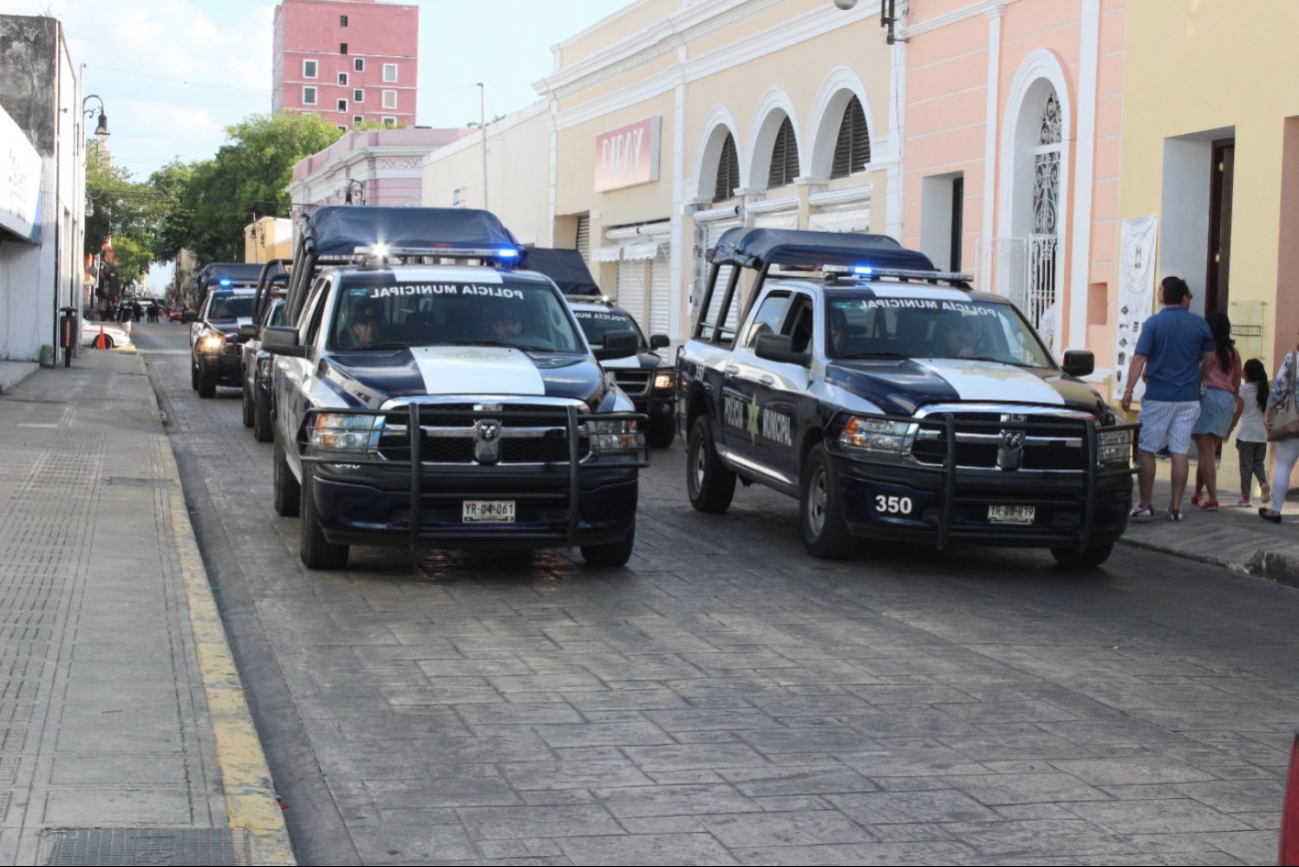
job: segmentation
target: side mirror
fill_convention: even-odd
[[[1062,366],[1063,371],[1069,376],[1081,378],[1092,374],[1095,369],[1095,361],[1093,352],[1086,350],[1069,350],[1065,354]]]
[[[758,358],[775,362],[793,364],[804,367],[810,367],[811,361],[811,354],[807,352],[798,353],[792,350],[792,337],[784,335],[764,334],[757,338],[755,353]]]
[[[256,339],[257,335],[257,326],[253,324],[241,324],[238,329],[238,337],[242,340]]]
[[[191,323],[198,320],[198,316],[197,311],[188,309],[182,312],[181,321],[184,323]]]
[[[656,334],[650,336],[650,345],[652,349],[658,349],[667,348],[671,343],[670,338],[666,335],[660,334]]]
[[[604,333],[601,345],[593,348],[593,353],[598,361],[610,360],[635,356],[639,348],[639,340],[634,331],[612,331]]]
[[[272,354],[301,358],[306,356],[307,348],[300,345],[297,329],[289,326],[268,326],[263,330],[262,341],[262,348]]]

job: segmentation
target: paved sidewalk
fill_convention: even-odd
[[[0,400],[0,864],[151,864],[292,863],[286,832],[190,528],[175,463],[141,359],[132,351],[117,351],[78,358],[72,368],[35,371]]]
[[[1284,512],[1284,523],[1279,526],[1261,520],[1256,512],[1264,503],[1255,491],[1251,508],[1235,507],[1240,495],[1234,484],[1220,488],[1219,500],[1222,505],[1217,512],[1201,512],[1190,504],[1188,491],[1183,503],[1184,520],[1176,525],[1168,522],[1166,512],[1169,501],[1169,482],[1161,477],[1156,482],[1154,501],[1157,519],[1147,523],[1131,523],[1123,541],[1266,577],[1299,588],[1299,500],[1292,494]]]

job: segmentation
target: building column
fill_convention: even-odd
[[[975,275],[983,291],[996,291],[991,282],[994,267],[992,260],[996,253],[995,215],[997,178],[1000,81],[1000,49],[1002,25],[1005,9],[1004,5],[999,5],[985,12],[988,22],[987,75],[984,182],[980,255],[977,261],[979,272]]]
[[[1096,119],[1096,98],[1098,78],[1099,50],[1100,0],[1083,0],[1082,7],[1078,103],[1077,141],[1074,157],[1076,172],[1072,234],[1072,264],[1069,291],[1067,348],[1085,347],[1087,343],[1088,306],[1095,157]]]

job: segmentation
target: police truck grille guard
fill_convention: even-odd
[[[576,547],[580,521],[580,482],[582,473],[602,469],[647,468],[650,464],[648,446],[626,455],[582,457],[583,441],[589,438],[582,432],[582,425],[588,422],[636,421],[643,429],[648,421],[647,415],[635,413],[582,414],[576,404],[525,410],[503,398],[499,410],[478,410],[465,406],[463,398],[455,403],[413,402],[389,410],[316,408],[309,409],[297,444],[301,460],[308,463],[386,468],[408,468],[410,479],[410,549],[418,549],[421,541],[421,501],[425,493],[425,483],[436,485],[471,481],[476,473],[491,473],[495,465],[510,470],[523,469],[519,464],[494,464],[440,465],[421,460],[393,460],[380,457],[375,446],[364,452],[341,451],[335,455],[309,454],[301,435],[311,429],[317,415],[379,416],[403,420],[409,437],[409,455],[424,454],[422,442],[427,425],[422,422],[423,412],[436,416],[437,420],[464,419],[466,424],[457,427],[469,428],[487,415],[504,415],[515,425],[531,421],[544,423],[556,419],[557,410],[563,410],[567,453],[565,460],[541,464],[540,469],[565,467],[568,508],[567,540],[569,547]],[[511,538],[528,538],[516,533]]]
[[[1005,422],[989,413],[942,412],[920,417],[840,412],[827,429],[826,443],[831,454],[861,464],[940,475],[943,497],[938,526],[937,548],[944,548],[949,540],[958,499],[957,480],[1004,478],[1013,474],[1027,479],[1076,480],[1084,483],[1079,493],[1084,495],[1082,520],[1078,536],[1078,548],[1090,547],[1094,531],[1098,482],[1103,478],[1134,475],[1139,424],[1116,425],[1099,428],[1096,419],[1062,414],[1036,414]],[[1082,436],[1078,448],[1084,460],[1077,469],[1039,469],[1023,466],[1013,469],[1002,469],[996,466],[963,466],[958,463],[964,441],[978,443],[975,437],[999,436],[1008,426],[1023,434],[1024,441],[1063,441],[1071,438],[1061,435],[1061,424],[1078,424],[1073,437]],[[861,419],[920,426],[937,434],[933,439],[917,439],[898,453],[874,453],[841,445],[838,438],[853,417]],[[1131,431],[1131,452],[1127,465],[1100,464],[1098,454],[1098,434]],[[911,450],[917,445],[931,442],[942,446],[942,452],[924,452],[919,457]],[[1019,493],[1015,498],[1026,503],[1031,500]]]

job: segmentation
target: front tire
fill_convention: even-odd
[[[581,546],[581,553],[587,566],[595,568],[620,568],[625,566],[631,557],[635,542],[635,527],[634,522],[626,537],[620,542],[596,545],[589,545]]]
[[[733,499],[737,479],[736,474],[724,466],[714,445],[712,432],[707,416],[700,416],[691,428],[688,444],[687,482],[690,501],[696,510],[707,513],[723,513],[728,509]]]
[[[253,400],[253,410],[254,416],[253,431],[255,440],[262,443],[271,442],[273,438],[273,422],[271,412],[269,396],[263,396],[259,398],[255,396]]]
[[[216,392],[216,386],[207,376],[201,364],[198,366],[197,379],[197,389],[199,397],[203,399],[209,399],[214,397]]]
[[[198,387],[198,366],[192,357],[191,362],[191,389],[197,391]]]
[[[276,513],[283,517],[294,517],[299,515],[301,495],[301,485],[293,475],[287,461],[283,446],[278,437],[276,437],[273,452],[273,506]]]
[[[350,549],[348,545],[330,543],[324,535],[314,501],[312,478],[304,469],[304,478],[300,488],[300,557],[305,566],[312,570],[337,570],[345,568],[349,559]]]
[[[242,422],[244,427],[251,428],[254,426],[254,409],[249,387],[245,381],[242,387]]]
[[[800,518],[806,550],[814,557],[821,559],[845,559],[853,553],[854,543],[843,517],[843,499],[839,484],[823,445],[817,443],[808,455],[801,475]]]
[[[653,448],[667,448],[671,446],[674,441],[676,434],[675,423],[669,423],[650,428],[648,438],[648,444]]]
[[[1112,553],[1114,545],[1111,543],[1103,545],[1093,546],[1080,551],[1075,548],[1052,548],[1051,553],[1060,565],[1069,568],[1096,568],[1105,563]]]

